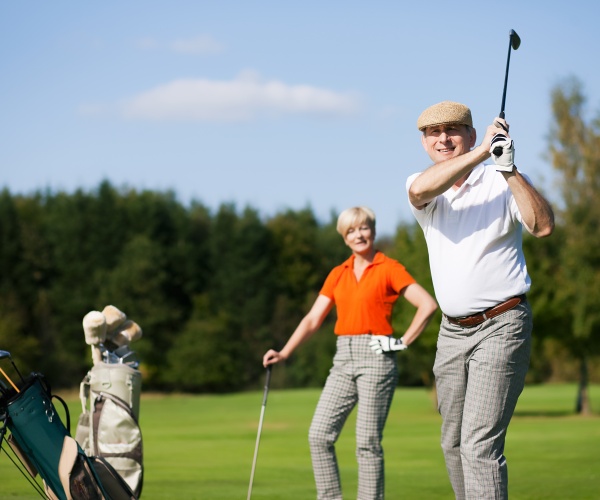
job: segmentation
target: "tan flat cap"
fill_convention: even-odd
[[[457,102],[447,101],[443,101],[424,110],[417,120],[417,126],[420,131],[432,126],[447,124],[463,124],[472,127],[472,118],[470,109],[466,106]]]

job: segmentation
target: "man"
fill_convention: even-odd
[[[514,146],[505,120],[498,118],[487,129],[481,144],[477,147],[470,109],[461,103],[445,101],[427,108],[418,118],[417,125],[422,134],[422,145],[434,164],[424,171],[410,176],[406,184],[411,208],[425,235],[436,297],[443,313],[434,368],[439,410],[443,420],[441,443],[450,480],[457,499],[508,499],[508,476],[504,448],[506,432],[524,383],[529,364],[532,324],[531,310],[526,298],[530,283],[522,248],[522,227],[538,238],[550,235],[555,227],[552,208],[514,164]],[[491,155],[495,163],[483,164]]]

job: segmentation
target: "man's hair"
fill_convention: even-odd
[[[337,223],[337,232],[344,237],[346,236],[347,232],[351,227],[365,223],[375,232],[376,220],[375,213],[370,208],[363,206],[358,206],[356,207],[349,208],[340,213]]]

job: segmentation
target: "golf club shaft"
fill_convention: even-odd
[[[252,489],[255,470],[262,428],[267,400],[268,392],[270,383],[271,373],[272,366],[270,364],[267,368],[264,390],[258,429],[253,461],[252,466],[249,487],[248,491],[247,500],[251,500]]]
[[[508,77],[509,71],[510,59],[512,44],[509,42],[508,54],[507,59],[505,74],[503,93],[502,98],[501,109],[499,117],[503,119],[505,118],[505,105],[507,89]]]
[[[19,376],[22,382],[24,382],[24,379],[14,362],[10,353],[10,352],[4,350],[0,350],[0,359],[3,359],[8,358],[16,372]]]
[[[508,78],[510,62],[511,51],[514,47],[515,51],[520,45],[520,38],[514,30],[510,30],[509,35],[509,44],[507,58],[503,91],[501,106],[499,117],[503,119],[505,118],[505,105],[506,99]],[[496,156],[500,156],[502,153],[502,148],[499,146],[494,149],[493,154]]]
[[[4,371],[1,367],[0,370],[0,371],[2,374],[11,385],[16,391],[18,393],[20,393],[20,391],[16,385],[13,382]]]

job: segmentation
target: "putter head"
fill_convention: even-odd
[[[521,44],[521,40],[519,36],[515,31],[511,29],[509,33],[511,46],[513,50],[517,50]]]

